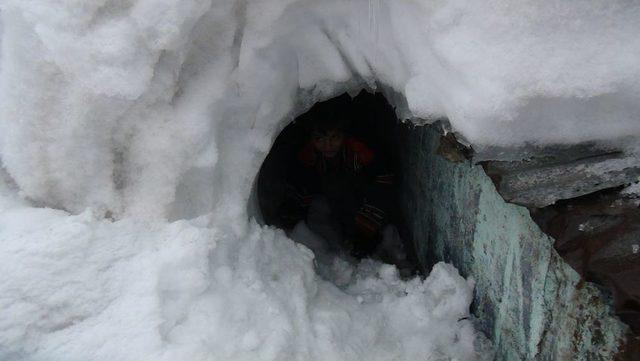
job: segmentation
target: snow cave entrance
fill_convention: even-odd
[[[398,120],[395,110],[379,92],[374,94],[363,90],[354,98],[346,94],[316,104],[285,127],[277,137],[259,172],[257,186],[257,195],[262,218],[265,224],[284,229],[292,239],[309,247],[319,258],[319,253],[329,253],[354,258],[372,258],[397,265],[401,273],[407,276],[417,272],[417,258],[413,246],[404,241],[403,226],[406,222],[400,219],[402,212],[398,197],[400,181],[403,177],[399,168],[400,157],[397,137],[406,126]],[[344,150],[349,141],[365,146],[373,155],[375,166],[373,172],[366,174],[370,183],[380,181],[385,185],[375,189],[372,198],[379,196],[375,192],[381,189],[386,202],[384,225],[379,230],[375,249],[360,253],[358,246],[354,246],[348,238],[350,233],[342,227],[332,208],[335,204],[328,201],[322,191],[307,199],[297,191],[301,183],[306,187],[305,181],[291,182],[299,166],[306,166],[301,159],[305,154],[322,155],[313,144],[314,135],[326,120],[327,116],[335,116],[341,119],[340,123],[344,128]],[[329,223],[326,217],[318,221],[313,215],[318,207],[330,213]],[[306,202],[313,203],[302,209],[296,205]],[[352,158],[344,156],[342,162],[353,162]],[[387,184],[388,175],[392,175],[391,185]],[[316,174],[316,168],[312,168],[312,174]]]

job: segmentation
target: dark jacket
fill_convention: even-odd
[[[346,138],[343,147],[338,155],[329,159],[317,152],[311,142],[307,143],[298,153],[295,160],[289,169],[287,177],[290,184],[289,197],[296,204],[298,217],[306,215],[306,210],[313,200],[314,196],[321,195],[325,196],[329,202],[333,215],[344,225],[346,233],[355,233],[360,236],[375,237],[388,220],[387,213],[390,207],[394,177],[382,159],[376,156],[372,150],[360,141],[354,138]]]

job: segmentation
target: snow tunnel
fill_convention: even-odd
[[[610,354],[620,353],[625,326],[611,315],[609,296],[602,296],[603,290],[591,284],[586,285],[554,248],[554,240],[538,215],[541,211],[520,200],[509,199],[508,189],[503,184],[509,176],[495,177],[501,162],[474,162],[473,150],[449,132],[447,119],[429,120],[429,125],[415,126],[416,122],[404,122],[399,120],[394,109],[382,94],[363,91],[353,98],[345,94],[324,102],[338,109],[350,119],[349,133],[362,140],[387,159],[395,175],[393,210],[390,220],[396,227],[411,271],[427,275],[433,266],[440,261],[451,263],[466,277],[471,276],[475,282],[475,293],[472,308],[476,325],[497,347],[506,359],[526,358],[528,354],[552,358],[570,354],[590,358],[596,350]],[[287,162],[308,140],[308,123],[316,121],[313,107],[285,127],[277,137],[258,174],[257,193],[260,212],[265,224],[281,227],[276,210],[287,192],[284,177]],[[567,304],[561,305],[551,299],[567,299]],[[566,335],[555,339],[550,335]]]

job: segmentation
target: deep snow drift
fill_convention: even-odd
[[[404,117],[448,116],[454,129],[475,145],[596,141],[623,144],[632,151],[640,134],[640,4],[627,1],[489,1],[275,0],[253,1],[207,0],[151,0],[41,1],[9,0],[1,2],[0,103],[2,178],[0,185],[0,308],[0,350],[2,358],[46,359],[360,359],[471,358],[472,328],[462,317],[466,316],[472,288],[448,266],[440,264],[426,281],[400,282],[391,267],[365,264],[342,290],[316,277],[310,253],[274,230],[260,227],[248,217],[257,215],[251,189],[261,163],[278,131],[292,118],[315,102],[348,90],[381,86]],[[194,218],[198,220],[169,223],[165,220]]]

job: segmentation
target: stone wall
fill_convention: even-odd
[[[434,127],[410,128],[401,124],[397,129],[396,139],[400,157],[400,203],[403,222],[400,226],[404,237],[415,245],[418,260],[426,272],[435,261],[443,260],[453,263],[464,275],[473,277],[476,282],[473,310],[481,330],[493,341],[499,360],[611,360],[620,352],[625,339],[626,326],[613,316],[608,300],[593,285],[580,282],[578,274],[561,259],[553,247],[553,240],[543,233],[532,220],[526,208],[505,202],[481,167],[468,161],[453,163],[436,154],[441,135]]]

